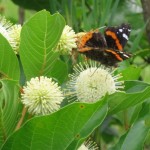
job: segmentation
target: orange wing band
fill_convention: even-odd
[[[93,32],[89,32],[87,33],[81,37],[80,44],[79,42],[78,48],[81,49],[83,48],[88,40],[92,38],[92,36]]]
[[[122,46],[119,41],[115,33],[110,31],[106,31],[106,35],[111,36],[115,41],[118,48],[118,50],[122,50],[123,49]]]
[[[77,51],[82,52],[84,52],[89,51],[94,49],[90,47],[83,47],[85,48],[81,48]]]
[[[117,60],[122,61],[124,60],[114,51],[110,50],[106,50],[106,51],[111,53],[116,56]]]

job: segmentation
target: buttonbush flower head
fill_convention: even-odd
[[[99,150],[99,149],[96,143],[90,140],[85,141],[87,142],[83,142],[85,143],[81,145],[78,149],[79,150]]]
[[[28,109],[29,113],[37,115],[44,115],[49,114],[59,109],[60,107],[60,105],[63,99],[64,98],[61,90],[57,83],[56,84],[53,80],[52,82],[52,78],[48,78],[43,76],[39,77],[33,78],[28,82],[27,81],[27,85],[23,87],[23,91],[24,93],[22,95],[22,102]]]
[[[14,25],[10,28],[9,28],[8,32],[9,30],[9,34],[10,40],[9,41],[16,54],[19,53],[20,38],[21,29],[22,29],[21,25]]]
[[[71,54],[71,52],[73,48],[77,48],[76,41],[76,35],[72,28],[67,25],[65,26],[59,41],[57,45],[54,49],[62,54]]]
[[[9,22],[11,21],[7,21],[4,16],[0,16],[0,32],[7,40],[13,49],[14,49],[15,53],[17,53],[19,48],[20,38],[21,25],[14,25],[11,23]]]
[[[80,32],[76,34],[77,40],[79,41],[86,33],[87,32]]]
[[[87,63],[81,64],[81,63],[74,67],[74,73],[70,75],[70,80],[65,94],[69,96],[70,96],[69,99],[73,98],[73,100],[76,99],[82,102],[94,102],[98,100],[102,97],[105,96],[106,93],[110,94],[115,93],[118,89],[123,88],[123,82],[117,80],[121,77],[120,74],[115,76],[113,75],[114,73],[110,68],[106,68],[103,66],[97,67],[97,64],[94,62],[90,62],[89,64]]]
[[[0,32],[9,42],[10,37],[9,36],[8,29],[12,26],[12,22],[11,24],[9,20],[8,22],[4,16],[0,16]]]

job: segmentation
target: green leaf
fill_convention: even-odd
[[[123,142],[126,136],[126,134],[125,134],[121,136],[118,142],[115,146],[109,148],[108,150],[122,150],[120,149]]]
[[[57,60],[53,65],[53,67],[51,69],[51,76],[56,77],[57,80],[61,83],[63,83],[65,79],[66,79],[68,75],[68,71],[67,64],[60,60]]]
[[[49,10],[50,8],[50,1],[48,0],[40,1],[42,0],[31,0],[33,1],[29,0],[20,0],[22,1],[18,0],[12,0],[14,3],[24,8],[29,9],[33,9],[38,11],[39,10],[45,9]]]
[[[119,141],[113,148],[109,149],[110,150],[141,150],[143,149],[143,146],[147,136],[150,130],[150,126],[148,126],[146,121],[148,121],[145,119],[149,118],[150,114],[150,102],[147,101],[142,104],[142,110],[141,108],[139,113],[138,111],[138,118],[136,117],[137,118],[134,124],[132,124],[130,129],[122,136],[121,137]]]
[[[121,71],[123,78],[123,80],[135,80],[139,79],[139,77],[141,72],[141,68],[138,68],[134,66],[130,66]]]
[[[132,106],[136,106],[134,105],[141,103],[145,100],[150,97],[150,86],[148,86],[148,87],[143,90],[143,91],[132,93],[125,93],[121,92],[115,93],[108,97],[108,102],[110,109],[109,108],[109,113],[114,114],[112,113],[116,113]]]
[[[15,80],[19,80],[20,72],[19,68],[19,64],[16,56],[13,50],[7,40],[0,34],[0,75],[4,76],[3,77]]]
[[[143,145],[145,141],[149,131],[150,131],[150,126],[147,126],[146,122],[145,121],[146,118],[149,118],[150,112],[150,106],[148,104],[150,103],[145,103],[144,102],[143,107],[139,115],[139,117],[135,123],[133,125],[127,134],[122,145],[121,150],[129,150],[127,149],[136,150],[141,150],[143,149]],[[135,140],[132,140],[133,139]]]
[[[15,150],[19,149],[34,150],[38,149],[43,150],[58,150],[75,149],[75,148],[80,140],[86,138],[104,119],[107,113],[107,103],[106,99],[103,99],[103,100],[93,104],[80,103],[76,103],[69,105],[58,111],[50,115],[38,117],[36,117],[27,122],[26,124],[11,136],[10,137],[6,142],[3,147],[2,150]]]
[[[100,24],[100,25],[104,25],[106,22],[108,16],[110,15],[109,10],[110,10],[112,6],[112,2],[114,1],[110,0],[105,0],[107,1],[102,1],[101,5],[102,5],[101,9],[102,9],[101,13],[102,13],[101,17],[100,21],[101,19]],[[114,13],[114,12],[113,11],[113,13]]]
[[[130,130],[125,139],[121,148],[121,150],[130,150],[128,149],[135,150],[142,150],[143,148],[143,146],[144,142],[149,130],[149,128],[145,126],[145,124],[143,120],[139,120],[141,121],[136,122],[132,128]]]
[[[133,43],[131,48],[130,48],[132,52],[136,52],[139,45],[139,44],[144,32],[145,32],[145,29],[148,22],[145,24],[144,25],[141,29],[142,30],[138,33],[138,37],[137,35]]]
[[[52,50],[56,45],[60,37],[65,24],[63,17],[59,14],[57,13],[53,15],[50,15],[50,13],[44,10],[37,13],[23,26],[21,34],[20,53],[21,60],[23,67],[27,80],[28,80],[33,77],[40,76],[45,76],[50,77],[53,73],[53,75],[56,74],[51,71],[58,71],[58,69],[63,70],[60,68],[54,68],[54,66],[57,66],[57,61],[60,55]],[[57,75],[53,77],[57,78]]]
[[[137,105],[137,106],[132,109],[134,109],[133,112],[132,111],[130,115],[131,117],[129,121],[129,123],[130,125],[134,123],[134,122],[137,118],[139,114],[139,112],[140,112],[142,108],[142,104],[141,104]]]
[[[147,87],[150,86],[150,84],[148,84],[148,83],[136,80],[134,81],[125,81],[125,91],[129,93],[138,92],[142,91],[143,90]]]
[[[120,1],[121,0],[117,0],[113,2],[113,6],[109,7],[111,8],[111,12],[110,14],[108,10],[107,12],[108,14],[106,15],[110,15],[109,18],[108,24],[111,25],[111,23],[114,19],[115,14],[116,16],[116,11],[119,3]]]
[[[146,121],[148,119],[150,119],[150,99],[146,100],[142,105],[142,108],[139,114],[138,118]],[[148,124],[147,123],[147,125],[148,125]]]
[[[8,137],[14,130],[16,125],[16,122],[18,117],[19,107],[20,105],[18,95],[19,97],[19,88],[18,83],[13,81],[7,80],[1,80],[2,87],[0,91],[0,148],[2,145]]]
[[[143,149],[143,145],[147,135],[149,131],[149,128],[145,126],[145,125],[144,121],[140,120],[134,124],[129,131],[130,132],[128,132],[121,137],[119,141],[114,147],[109,149],[110,150],[141,150]]]
[[[150,49],[148,48],[146,49],[142,49],[137,51],[135,56],[134,56],[135,58],[137,54],[137,56],[145,57],[149,56],[150,52]]]

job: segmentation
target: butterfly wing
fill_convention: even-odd
[[[78,46],[78,51],[83,53],[87,51],[94,50],[99,50],[105,48],[107,44],[106,43],[105,39],[100,32],[96,32],[92,31],[90,32],[89,32],[82,36]]]
[[[122,51],[127,42],[131,31],[131,27],[127,24],[123,24],[117,27],[108,27],[105,31],[104,33],[107,44],[108,49],[109,48],[116,49]]]
[[[87,33],[83,36],[81,38],[80,42],[78,46],[78,51],[86,56],[86,57],[96,61],[100,62],[106,66],[117,66],[117,63],[126,59],[130,58],[131,56],[130,54],[123,51],[122,51],[128,40],[130,33],[131,30],[129,25],[125,24],[123,24],[117,27],[109,27],[105,30],[104,35],[104,36],[99,32],[92,31]]]
[[[93,32],[91,39],[86,42],[86,46],[96,48],[100,48],[98,49],[106,47],[106,42],[104,38],[100,32]]]

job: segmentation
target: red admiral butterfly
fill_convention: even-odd
[[[117,27],[108,27],[104,32],[104,36],[98,31],[91,31],[82,36],[79,42],[78,47],[78,51],[83,54],[87,56],[86,57],[96,61],[98,61],[107,66],[117,66],[117,63],[131,57],[131,54],[124,52],[123,49],[127,42],[130,34],[131,30],[130,26],[126,24],[123,24]]]

